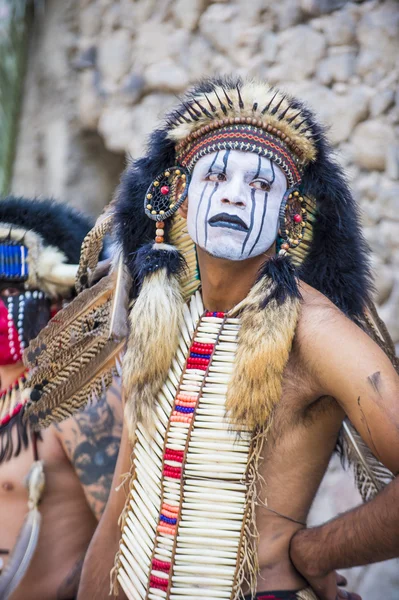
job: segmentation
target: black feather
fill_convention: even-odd
[[[231,99],[228,95],[225,88],[223,86],[223,91],[226,99],[230,108],[232,108],[234,105]]]
[[[244,107],[244,103],[242,99],[239,85],[238,83],[236,87],[239,101],[239,106],[242,110]]]
[[[217,109],[210,101],[207,95],[208,94],[204,94],[206,99],[207,100],[210,107],[213,113],[214,111],[214,114],[217,110]]]
[[[283,96],[280,101],[273,109],[271,112],[272,115],[275,115],[278,111],[282,103],[285,98],[285,96]]]
[[[226,115],[227,115],[227,111],[226,107],[221,101],[217,92],[215,88],[215,94],[218,100],[223,113]]]
[[[203,107],[197,99],[193,98],[193,100],[199,107],[203,113],[204,114],[209,118],[213,118],[212,114],[204,107]]]
[[[275,93],[269,102],[261,112],[262,115],[266,113],[269,109],[273,102],[275,98],[278,93],[278,90],[276,90]]]

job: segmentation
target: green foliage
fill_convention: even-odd
[[[23,78],[27,21],[26,16],[28,0],[0,0],[0,193],[5,194],[8,190],[11,177],[17,131],[17,123],[20,105]]]

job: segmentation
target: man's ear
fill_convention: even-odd
[[[180,207],[179,206],[178,212],[182,218],[187,219],[188,205],[188,197],[186,197],[186,198]],[[177,184],[176,194],[182,193],[183,189],[182,184],[183,182],[180,178]]]
[[[181,217],[185,219],[187,219],[188,209],[188,198],[186,198],[180,207],[179,206],[178,212]]]

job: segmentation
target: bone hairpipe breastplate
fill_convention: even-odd
[[[217,313],[204,312],[200,295],[197,291],[186,308],[185,320],[176,357],[157,400],[154,432],[149,432],[140,424],[136,432],[137,438],[134,448],[134,473],[130,487],[128,508],[124,517],[117,572],[118,580],[130,600],[159,599],[183,600],[199,593],[209,600],[220,598],[236,598],[243,577],[240,567],[248,500],[246,475],[251,443],[250,433],[243,433],[239,438],[226,417],[225,404],[227,385],[232,372],[240,320]]]

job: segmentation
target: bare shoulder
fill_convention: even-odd
[[[297,340],[307,350],[309,345],[314,348],[316,341],[323,341],[327,343],[329,339],[333,339],[336,335],[338,329],[340,335],[346,338],[359,335],[367,337],[356,324],[352,321],[336,306],[325,296],[317,290],[303,282],[300,282],[300,290],[302,297],[302,303],[300,316],[297,329]]]
[[[61,423],[54,426],[58,437],[81,483],[88,502],[96,517],[100,518],[107,501],[118,454],[122,432],[123,414],[120,385],[119,379],[114,381],[109,390],[94,402],[88,405],[74,416]]]

